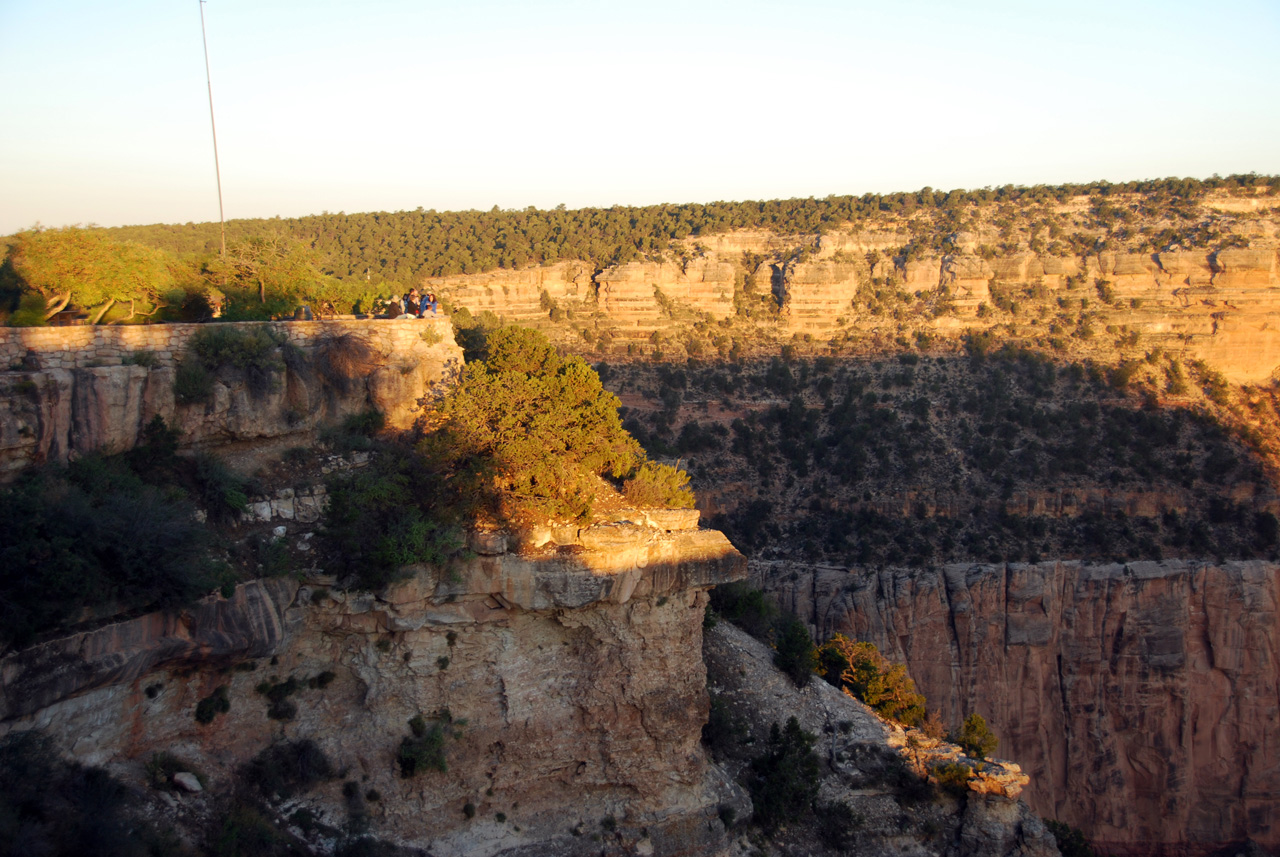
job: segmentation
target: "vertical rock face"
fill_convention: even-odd
[[[1113,854],[1200,854],[1248,838],[1274,850],[1280,843],[1280,567],[1267,562],[1235,562],[1218,565],[1169,561],[1089,566],[1064,562],[1001,566],[949,565],[940,569],[852,573],[843,569],[760,565],[752,570],[784,602],[812,621],[821,637],[841,630],[874,643],[893,660],[906,663],[919,688],[952,725],[974,710],[986,717],[1001,740],[998,755],[1016,760],[1032,777],[1024,797],[1040,814],[1076,825]]]
[[[380,593],[342,593],[286,580],[246,583],[231,600],[214,599],[176,616],[152,615],[41,645],[1,660],[0,733],[40,727],[65,751],[136,780],[151,752],[170,751],[192,761],[208,775],[212,794],[225,793],[241,764],[280,739],[313,739],[344,775],[382,796],[368,807],[373,835],[446,855],[599,853],[601,820],[610,817],[610,841],[649,854],[712,854],[728,845],[715,810],[727,785],[707,763],[698,741],[707,710],[706,675],[700,653],[706,588],[745,575],[745,559],[717,532],[636,525],[612,528],[609,549],[594,549],[587,529],[569,551],[553,547],[522,556],[503,552],[500,543],[448,573],[430,567]],[[447,769],[403,778],[395,760],[415,714],[442,726]],[[310,792],[305,801],[329,824],[342,827],[349,807],[338,780]],[[289,719],[268,718],[269,700],[255,687],[297,680],[287,702],[297,709]],[[231,709],[203,726],[193,716],[196,704],[224,686]]]
[[[175,398],[175,363],[183,352],[172,345],[149,367],[119,363],[122,351],[110,350],[112,365],[81,366],[74,346],[61,351],[51,342],[35,359],[46,368],[0,371],[0,479],[26,466],[96,451],[119,452],[135,447],[149,421],[157,415],[181,432],[183,446],[208,448],[245,441],[273,441],[295,436],[300,440],[321,426],[341,420],[344,416],[371,409],[382,411],[391,427],[408,428],[420,410],[420,400],[454,378],[462,363],[462,352],[453,340],[451,326],[444,318],[430,320],[309,323],[294,333],[301,357],[275,373],[267,389],[254,390],[230,374],[217,378],[207,401],[183,404]],[[371,355],[358,378],[331,378],[316,368],[316,352],[341,337],[361,342]],[[201,325],[163,326],[190,330]]]

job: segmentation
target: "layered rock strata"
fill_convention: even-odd
[[[839,329],[880,328],[892,318],[892,307],[869,314],[862,299],[881,290],[931,302],[934,312],[927,329],[942,336],[991,323],[974,317],[1000,293],[1027,306],[1042,306],[1047,319],[1069,307],[1105,311],[1107,325],[1138,333],[1148,342],[1207,361],[1233,381],[1253,383],[1268,378],[1280,362],[1280,267],[1275,217],[1263,221],[1247,247],[1138,253],[1108,250],[1082,255],[1050,255],[1021,247],[983,256],[974,236],[954,235],[948,253],[919,256],[903,253],[904,234],[890,230],[834,230],[819,236],[740,232],[687,240],[685,262],[633,262],[592,272],[582,263],[427,280],[425,285],[473,312],[487,310],[514,320],[546,319],[552,305],[598,313],[598,323],[613,328],[618,337],[636,340],[679,326],[681,313],[717,320],[732,316],[739,301],[773,294],[780,310],[775,324],[785,333],[823,335]]]
[[[745,575],[745,560],[718,532],[615,522],[576,530],[577,544],[511,553],[493,533],[476,541],[487,552],[448,569],[418,567],[411,578],[378,594],[334,592],[322,583],[267,580],[241,585],[231,599],[212,598],[178,615],[151,615],[55,641],[4,658],[0,732],[41,728],[67,753],[138,780],[143,762],[154,751],[173,752],[204,771],[214,795],[229,788],[238,766],[279,739],[313,739],[344,774],[382,797],[367,806],[373,835],[443,855],[598,853],[602,845],[651,854],[714,854],[727,845],[715,808],[735,791],[706,761],[698,743],[707,708],[705,669],[699,653],[707,588]],[[412,717],[443,725],[448,769],[402,778],[395,759]],[[349,808],[340,781],[321,785],[300,801],[326,823],[342,828]],[[272,720],[257,684],[278,685],[293,678],[301,689],[288,698],[297,709],[291,718]],[[223,686],[231,709],[203,726],[192,715],[197,704]],[[332,681],[307,681],[328,672]]]
[[[16,370],[0,372],[0,479],[34,463],[57,462],[92,451],[119,452],[136,446],[146,425],[157,415],[181,432],[180,443],[187,448],[216,448],[244,442],[302,442],[318,428],[364,410],[379,409],[393,428],[408,428],[419,411],[420,400],[454,378],[463,361],[447,319],[289,323],[275,324],[302,357],[285,362],[266,389],[256,389],[235,375],[218,376],[206,401],[182,404],[175,395],[176,367],[190,338],[201,325],[164,325],[154,329],[180,328],[168,331],[163,350],[151,350],[141,346],[158,344],[160,339],[134,336],[109,348],[98,341],[111,338],[94,328],[11,329],[5,337],[28,348],[28,358]],[[343,336],[358,341],[368,349],[368,360],[355,377],[331,377],[317,367],[315,353]],[[146,366],[121,361],[143,352],[150,355]],[[101,360],[108,365],[84,365]],[[82,348],[74,343],[88,337]]]
[[[935,569],[860,571],[782,563],[753,563],[753,578],[812,624],[819,639],[839,631],[874,643],[892,660],[905,664],[931,706],[953,725],[974,710],[986,717],[1001,741],[1000,754],[1016,759],[1032,777],[1025,798],[1038,813],[1078,826],[1107,852],[1129,854],[1204,854],[1248,839],[1274,850],[1280,843],[1280,566],[1260,561],[1215,564],[1169,561],[1103,565],[1056,561],[1030,565],[950,565]]]

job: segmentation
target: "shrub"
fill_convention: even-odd
[[[354,386],[363,385],[368,376],[379,364],[378,356],[366,340],[351,333],[327,338],[318,345],[313,363],[323,379],[332,387],[344,394],[349,393]]]
[[[711,697],[707,723],[703,726],[701,733],[702,742],[718,757],[722,757],[735,750],[749,734],[744,720],[736,716],[721,696],[712,693]]]
[[[443,475],[433,470],[424,459],[401,445],[384,445],[368,467],[346,473],[335,473],[326,483],[330,506],[318,534],[321,542],[353,577],[356,588],[378,589],[401,577],[403,567],[413,563],[443,564],[462,545],[457,524],[464,507]]]
[[[979,759],[984,759],[996,750],[998,746],[998,739],[989,728],[984,718],[975,712],[970,714],[964,721],[959,732],[949,737],[952,742],[962,747],[968,756]]]
[[[755,819],[766,831],[773,831],[781,822],[795,820],[810,812],[819,787],[819,760],[813,749],[816,737],[802,730],[793,715],[781,730],[776,722],[772,726],[765,752],[751,762],[748,784],[755,809]]]
[[[309,739],[285,741],[273,745],[260,752],[241,769],[241,778],[268,799],[287,799],[335,776],[334,768],[326,755],[315,742]]]
[[[818,653],[821,673],[827,681],[867,704],[882,717],[909,725],[918,725],[925,720],[925,698],[915,690],[914,682],[907,675],[905,666],[892,664],[870,643],[852,641],[838,633],[820,648]]]
[[[243,513],[248,505],[248,493],[252,490],[247,480],[236,474],[219,458],[211,453],[201,452],[192,457],[198,498],[213,520],[229,521]]]
[[[776,640],[774,662],[775,666],[787,675],[798,688],[803,688],[809,681],[818,664],[816,651],[807,627],[797,616],[787,614],[778,624],[775,634]]]
[[[397,753],[397,760],[402,778],[411,778],[424,771],[431,770],[447,773],[448,767],[444,751],[445,735],[444,725],[438,720],[429,722],[420,714],[410,719],[409,724],[413,736],[403,738]]]
[[[958,762],[935,764],[931,772],[939,787],[956,796],[961,796],[965,794],[968,788],[967,784],[972,774],[971,770],[967,765]]]
[[[425,438],[419,450],[440,469],[449,471],[468,496],[505,518],[588,517],[594,497],[594,477],[607,474],[617,478],[633,471],[643,458],[639,445],[621,427],[616,396],[604,390],[596,373],[581,359],[560,357],[544,336],[532,330],[508,327],[488,333],[486,360],[467,364],[459,384],[437,403],[431,418],[440,428]]]
[[[689,477],[686,472],[671,466],[654,462],[643,462],[624,483],[623,492],[627,500],[634,505],[642,507],[657,507],[690,509],[694,507],[695,497],[692,489],[688,487]]]
[[[285,364],[280,352],[285,338],[267,326],[239,327],[227,325],[211,325],[202,328],[193,335],[188,346],[188,351],[179,365],[174,385],[180,401],[202,401],[212,390],[213,376],[242,380],[254,396],[260,397],[275,388]]]
[[[841,801],[834,801],[817,807],[818,833],[822,842],[835,851],[843,853],[851,849],[857,841],[857,832],[865,822],[864,816],[854,812],[849,805]]]
[[[777,607],[767,600],[762,590],[753,588],[744,582],[740,581],[715,587],[711,593],[710,602],[711,606],[719,616],[733,623],[757,639],[766,639],[774,625],[778,615]]]
[[[64,468],[52,467],[29,472],[12,485],[0,487],[0,583],[0,641],[22,646],[39,633],[62,625],[86,607],[164,608],[184,603],[207,592],[214,582],[214,570],[206,551],[208,532],[194,521],[194,508],[177,489],[146,484],[130,466],[127,457],[87,456]]]
[[[103,770],[60,760],[50,742],[39,733],[17,732],[0,739],[0,853],[16,855],[71,855],[92,854],[107,857],[131,857],[138,854],[165,855],[179,853],[171,840],[157,831],[143,816],[134,792]]]
[[[1094,857],[1097,853],[1085,837],[1082,831],[1062,822],[1045,818],[1044,821],[1046,826],[1053,835],[1058,849],[1063,857]]]
[[[195,719],[202,724],[209,724],[219,715],[230,711],[229,692],[229,687],[224,685],[217,688],[213,693],[199,701],[194,712]]]

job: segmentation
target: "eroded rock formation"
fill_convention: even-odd
[[[974,710],[986,717],[1001,740],[999,755],[1016,759],[1032,777],[1025,798],[1036,811],[1079,827],[1111,854],[1202,854],[1249,839],[1275,850],[1280,842],[1280,566],[1262,561],[1214,564],[1170,561],[1088,566],[1070,562],[1005,565],[950,565],[936,569],[861,571],[783,563],[753,563],[753,577],[813,625],[822,639],[839,630],[874,643],[894,661],[904,663],[929,702],[952,725]]]
[[[374,595],[331,591],[326,582],[260,581],[243,585],[227,601],[216,597],[180,614],[147,616],[48,643],[5,658],[2,731],[41,728],[66,752],[135,780],[152,751],[173,751],[203,770],[214,793],[227,790],[238,766],[278,739],[313,738],[347,777],[383,796],[369,807],[374,835],[443,854],[597,854],[601,818],[612,817],[609,839],[644,854],[716,854],[727,842],[715,808],[733,788],[706,760],[698,743],[707,708],[705,669],[700,655],[703,611],[709,586],[745,576],[745,560],[718,532],[614,522],[574,531],[575,544],[511,554],[500,536],[480,538],[483,553],[450,569],[418,568],[411,578]],[[417,714],[446,724],[447,771],[401,777],[396,752]],[[325,783],[303,801],[327,822],[341,828],[348,810],[340,781]],[[272,720],[256,685],[285,683],[297,679],[293,718]],[[203,726],[193,716],[196,704],[224,686],[231,710]],[[686,516],[667,525],[697,525]],[[327,671],[332,681],[307,682]],[[609,548],[590,548],[598,535]]]

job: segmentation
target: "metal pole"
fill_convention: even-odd
[[[214,114],[210,71],[208,55],[207,38],[203,8],[206,0],[199,0],[202,29],[202,39],[204,47],[212,132],[219,205],[221,236],[220,256],[225,257],[226,250],[225,231],[225,224],[216,137],[216,125],[214,121]]]

